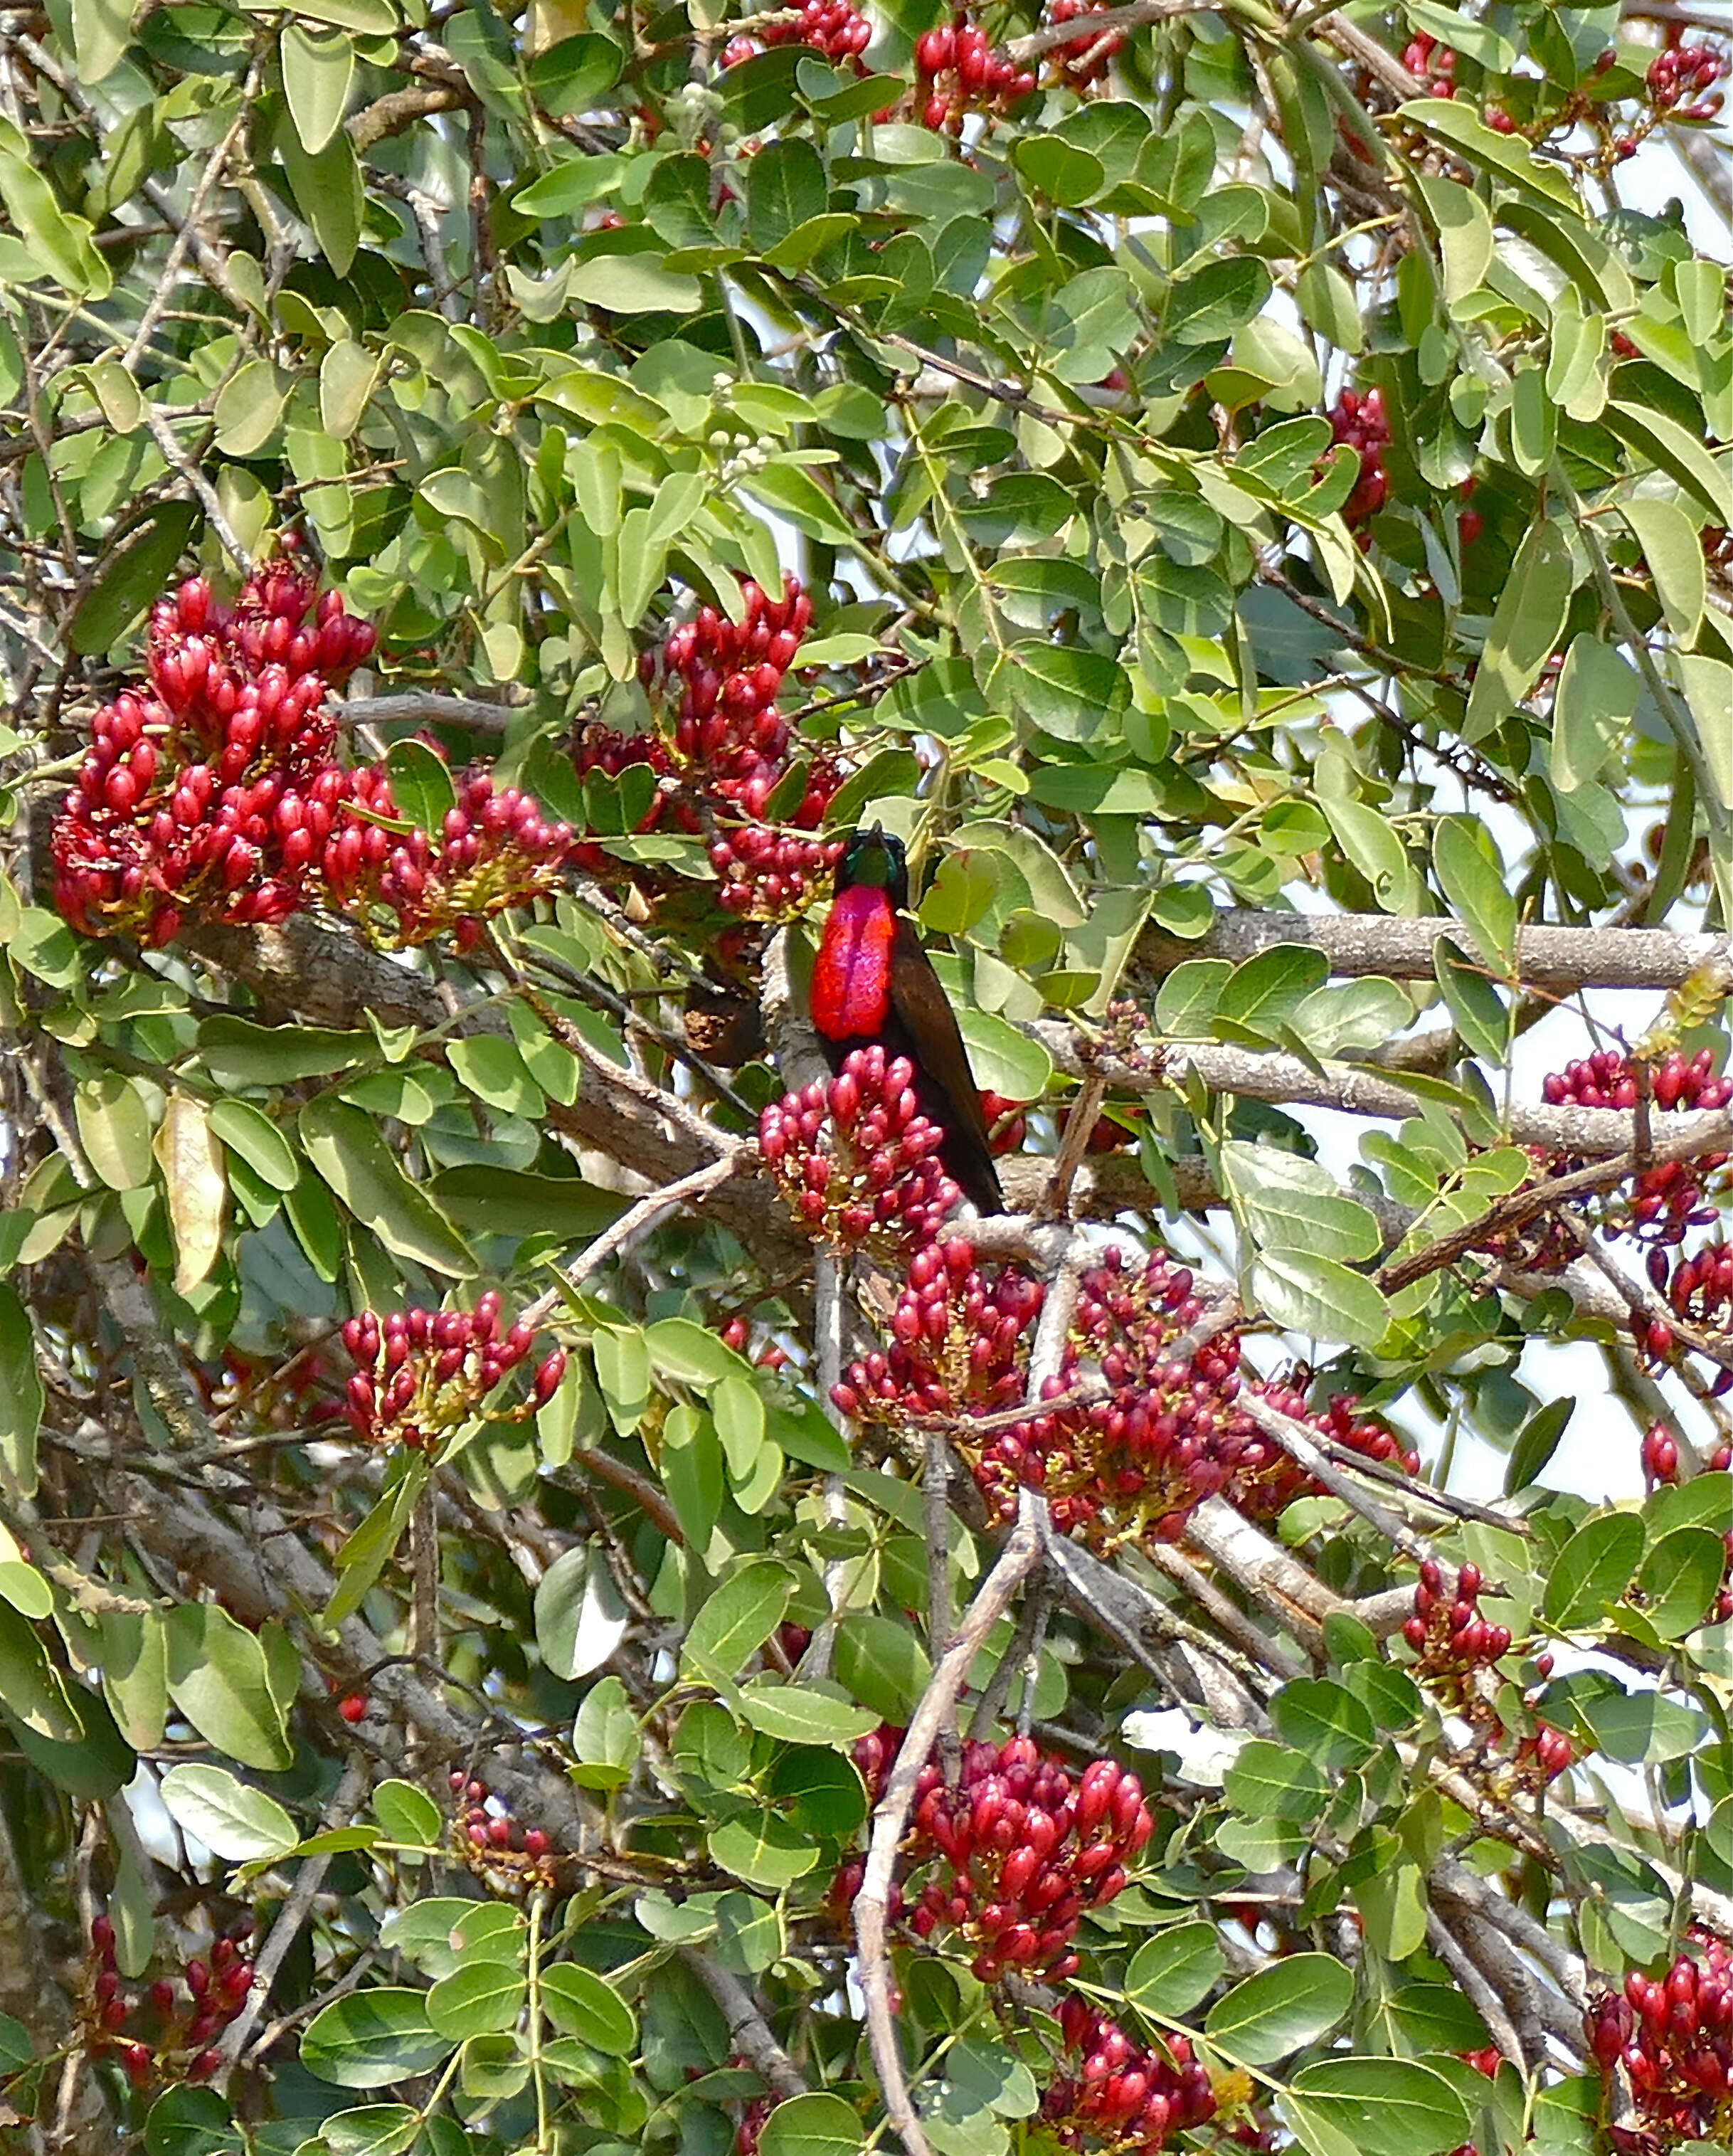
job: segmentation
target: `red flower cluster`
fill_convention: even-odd
[[[326,694],[371,654],[376,639],[372,626],[345,613],[341,593],[326,593],[313,614],[317,583],[311,574],[279,560],[254,573],[231,608],[218,603],[205,578],[192,578],[153,610],[147,634],[148,684],[126,691],[94,716],[90,753],[53,832],[57,907],[73,927],[86,934],[131,933],[147,946],[172,942],[188,910],[237,924],[283,921],[301,904],[312,851],[298,839],[309,789],[331,763],[336,729]]]
[[[832,1400],[845,1415],[955,1413],[966,1404],[984,1414],[1012,1404],[1023,1395],[1020,1343],[1039,1315],[1044,1292],[1041,1283],[1013,1264],[977,1267],[972,1243],[954,1235],[916,1249],[909,1263],[907,1282],[893,1313],[890,1349],[873,1352],[851,1366],[845,1379],[833,1389]]]
[[[809,1232],[835,1243],[856,1245],[869,1238],[901,1248],[931,1242],[961,1196],[937,1159],[944,1133],[917,1111],[912,1065],[876,1047],[851,1052],[829,1085],[817,1081],[765,1108],[760,1120],[759,1147],[786,1200]]]
[[[1676,1245],[1690,1226],[1708,1224],[1716,1218],[1715,1208],[1705,1205],[1705,1182],[1730,1158],[1726,1152],[1706,1152],[1692,1161],[1662,1163],[1635,1177],[1623,1212],[1611,1215],[1603,1224],[1609,1236],[1625,1232],[1649,1243]],[[1635,1065],[1624,1052],[1602,1049],[1545,1079],[1542,1096],[1549,1104],[1589,1107],[1629,1108],[1636,1106],[1638,1092]],[[1671,1051],[1652,1069],[1651,1095],[1654,1106],[1664,1111],[1714,1110],[1733,1101],[1733,1080],[1715,1074],[1711,1050],[1705,1048],[1691,1059]],[[1577,1163],[1561,1160],[1552,1163],[1551,1172],[1561,1173]]]
[[[1122,32],[1100,32],[1090,27],[1090,18],[1110,11],[1116,0],[1053,0],[1049,21],[1056,25],[1075,20],[1080,23],[1079,35],[1056,49],[1049,57],[1056,80],[1079,92],[1105,78],[1111,62],[1125,44]]]
[[[1604,2074],[1622,2066],[1628,2079],[1639,2128],[1614,2129],[1615,2146],[1633,2153],[1674,2148],[1690,2140],[1722,2138],[1733,2096],[1733,1953],[1718,1939],[1702,1938],[1700,1959],[1681,1953],[1662,1979],[1650,1979],[1637,1969],[1627,1974],[1623,1992],[1607,1992],[1591,2005],[1584,2020],[1589,2045]]]
[[[856,62],[871,41],[873,32],[871,21],[848,0],[805,0],[797,18],[766,24],[761,33],[766,46],[795,44],[810,47],[836,63]]]
[[[420,945],[449,930],[460,952],[474,948],[489,917],[556,891],[574,843],[569,825],[547,823],[536,801],[513,787],[496,791],[491,774],[479,767],[454,776],[455,804],[447,812],[437,840],[418,825],[402,825],[387,767],[378,764],[343,774],[336,821],[319,859],[321,880],[331,906],[356,919],[374,942],[385,948]]]
[[[734,2145],[736,2156],[758,2156],[763,2128],[778,2099],[768,2094],[751,2098],[745,2106],[736,2130]]]
[[[1013,1737],[998,1747],[977,1740],[964,1744],[957,1784],[951,1787],[936,1760],[923,1768],[915,1784],[911,1830],[904,1845],[909,1874],[929,1872],[907,1921],[923,1940],[943,1926],[958,1930],[975,1951],[973,1973],[987,1983],[1010,1972],[1057,1982],[1079,1966],[1069,1946],[1085,1910],[1104,1907],[1125,1889],[1128,1866],[1150,1838],[1153,1825],[1138,1779],[1107,1758],[1092,1762],[1076,1779],[1058,1756],[1042,1754],[1028,1738]],[[854,1755],[870,1791],[876,1791],[900,1748],[903,1732],[886,1727],[859,1740]],[[857,1857],[839,1871],[833,1897],[844,1905],[854,1899],[864,1867]]]
[[[1668,1300],[1675,1314],[1684,1322],[1706,1332],[1725,1332],[1733,1323],[1733,1247],[1718,1238],[1705,1244],[1689,1257],[1681,1259],[1665,1283]],[[1676,1471],[1677,1453],[1675,1445],[1673,1461]],[[1656,1479],[1673,1480],[1670,1475]]]
[[[470,1866],[495,1885],[520,1889],[554,1886],[560,1854],[545,1830],[524,1827],[511,1817],[503,1799],[490,1794],[485,1784],[454,1769],[449,1776],[449,1786],[459,1802],[454,1826],[459,1852]]]
[[[213,2041],[243,2010],[254,1980],[254,1964],[245,1953],[253,1933],[250,1920],[215,1940],[208,1963],[196,1958],[185,1964],[181,1986],[167,1976],[154,1981],[145,1997],[125,1995],[116,1960],[115,1926],[105,1914],[97,1915],[90,1924],[93,1964],[85,2000],[91,2050],[115,2053],[132,2086],[142,2090],[154,2080],[203,2079],[220,2064]],[[141,2015],[153,2041],[135,2032]]]
[[[1646,1430],[1641,1444],[1640,1455],[1646,1486],[1651,1491],[1659,1486],[1677,1482],[1680,1455],[1678,1440],[1664,1423],[1657,1422]]]
[[[277,923],[308,905],[353,913],[382,947],[419,943],[450,928],[464,950],[479,938],[483,918],[552,888],[572,844],[567,827],[546,824],[536,805],[510,788],[496,796],[486,772],[465,773],[438,844],[398,818],[383,766],[347,771],[336,762],[336,717],[328,696],[375,648],[373,627],[346,613],[340,593],[319,593],[313,572],[279,558],[253,573],[230,608],[218,603],[205,578],[190,579],[152,612],[146,646],[150,685],[125,691],[93,719],[90,752],[53,833],[58,909],[81,933],[132,933],[148,946],[172,942],[190,911],[229,924]]]
[[[1569,1768],[1576,1758],[1574,1745],[1567,1734],[1556,1727],[1542,1722],[1519,1743],[1513,1763],[1519,1780],[1534,1786],[1544,1787]]]
[[[959,9],[951,23],[925,33],[916,42],[916,108],[921,124],[936,131],[960,132],[965,115],[970,111],[1004,110],[1031,93],[1036,86],[1035,74],[1016,66],[993,49],[986,34]]]
[[[1732,65],[1726,53],[1706,44],[1675,44],[1657,55],[1646,73],[1646,85],[1655,116],[1695,121],[1711,121],[1720,111],[1723,101],[1720,94],[1706,95],[1728,74]]]
[[[521,1323],[501,1328],[500,1294],[490,1290],[479,1296],[474,1312],[410,1309],[379,1317],[369,1311],[347,1320],[341,1329],[344,1345],[358,1368],[347,1382],[345,1414],[360,1439],[379,1445],[398,1443],[411,1450],[435,1450],[446,1435],[481,1414],[489,1420],[526,1419],[551,1398],[564,1376],[566,1351],[556,1348],[536,1367],[526,1398],[510,1408],[484,1409],[484,1404],[509,1372],[523,1363],[535,1345],[535,1334]]]
[[[982,1090],[980,1096],[983,1114],[988,1127],[990,1147],[994,1156],[1003,1156],[1021,1150],[1027,1135],[1027,1102],[990,1090]]]
[[[1421,80],[1426,94],[1445,100],[1457,95],[1454,76],[1458,54],[1430,34],[1418,32],[1405,48],[1402,56],[1402,65],[1412,74]]]
[[[1335,442],[1355,449],[1361,459],[1359,475],[1341,513],[1349,526],[1366,524],[1382,506],[1387,495],[1388,482],[1382,456],[1391,439],[1391,429],[1381,388],[1376,386],[1364,393],[1346,387],[1327,415]]]
[[[843,776],[833,758],[819,754],[808,762],[801,797],[777,826],[762,819],[794,761],[795,737],[776,702],[812,616],[812,599],[791,576],[780,598],[772,599],[751,580],[742,582],[742,620],[736,622],[710,606],[670,633],[659,653],[645,653],[639,666],[645,687],[680,684],[670,734],[626,735],[592,724],[579,737],[574,756],[580,775],[596,771],[614,777],[634,763],[647,764],[659,782],[636,828],[641,833],[655,829],[671,808],[675,826],[690,834],[710,832],[709,858],[720,881],[718,903],[725,912],[764,921],[792,917],[835,863],[840,844],[814,835]],[[599,876],[618,867],[593,843],[579,853],[583,865]]]
[[[1217,2114],[1217,2100],[1210,2076],[1184,2035],[1172,2035],[1161,2050],[1138,2046],[1115,2024],[1074,1993],[1059,2005],[1059,2017],[1066,2046],[1080,2059],[1078,2071],[1055,2078],[1044,2092],[1039,2117],[1062,2147],[1081,2152],[1089,2143],[1102,2143],[1117,2152],[1149,2156],[1166,2148],[1168,2134],[1206,2123]]]
[[[797,13],[791,9],[782,20],[765,24],[756,36],[739,36],[730,40],[720,54],[720,65],[726,69],[756,55],[766,47],[797,44],[816,51],[840,66],[847,65],[858,73],[862,71],[859,56],[872,40],[873,28],[870,21],[848,0],[805,0]]]
[[[986,1437],[976,1452],[965,1431],[959,1440],[982,1491],[1001,1518],[1012,1516],[1019,1485],[1044,1491],[1056,1526],[1108,1553],[1129,1540],[1176,1540],[1192,1511],[1208,1496],[1223,1491],[1249,1517],[1270,1518],[1315,1486],[1249,1418],[1242,1389],[1367,1456],[1397,1460],[1412,1473],[1418,1465],[1381,1425],[1354,1419],[1351,1401],[1335,1401],[1321,1421],[1312,1419],[1302,1393],[1279,1380],[1241,1379],[1238,1334],[1223,1330],[1183,1354],[1175,1346],[1204,1314],[1192,1272],[1157,1250],[1138,1276],[1127,1276],[1121,1252],[1110,1248],[1082,1281],[1074,1327],[1057,1373],[1043,1383],[1042,1409],[1028,1419]]]
[[[1459,1568],[1454,1587],[1447,1593],[1443,1569],[1434,1558],[1423,1561],[1414,1598],[1414,1614],[1403,1624],[1403,1637],[1418,1658],[1414,1673],[1435,1686],[1472,1719],[1484,1718],[1490,1707],[1474,1686],[1474,1672],[1490,1668],[1511,1650],[1512,1635],[1505,1626],[1487,1623],[1478,1609],[1484,1580],[1478,1566],[1467,1563]]]

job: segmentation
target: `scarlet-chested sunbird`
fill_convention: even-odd
[[[815,963],[812,987],[812,1016],[833,1070],[854,1050],[877,1045],[914,1064],[920,1111],[946,1133],[940,1158],[951,1178],[982,1213],[1002,1212],[1003,1200],[990,1147],[987,1120],[952,1007],[922,947],[909,907],[910,884],[903,841],[876,826],[850,836],[835,872],[834,896]]]

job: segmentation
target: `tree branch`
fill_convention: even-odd
[[[918,1778],[952,1711],[980,1647],[1039,1561],[1043,1541],[1038,1499],[1024,1491],[1017,1522],[971,1604],[950,1646],[936,1666],[915,1712],[874,1816],[863,1882],[854,1904],[854,1918],[870,2046],[888,2116],[910,2156],[933,2156],[910,2091],[896,2039],[886,1928],[886,1912],[898,1853]]]

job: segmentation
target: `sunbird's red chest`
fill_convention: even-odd
[[[818,1031],[828,1040],[841,1040],[877,1035],[884,1030],[890,1013],[890,963],[897,919],[884,889],[863,884],[843,891],[833,902],[814,968],[811,998],[812,1015]]]

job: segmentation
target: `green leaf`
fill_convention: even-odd
[[[573,1724],[572,1750],[580,1764],[572,1775],[581,1786],[605,1789],[618,1787],[628,1779],[640,1749],[641,1740],[636,1717],[620,1678],[610,1675],[590,1687]]]
[[[45,1392],[37,1363],[32,1319],[10,1283],[0,1282],[0,1475],[15,1498],[28,1501],[36,1496],[38,1483],[38,1440],[45,1402]]]
[[[445,817],[456,803],[456,793],[450,770],[445,758],[423,742],[410,737],[393,742],[387,752],[386,762],[397,814],[436,839],[442,838]]]
[[[1532,526],[1521,544],[1495,611],[1463,722],[1463,739],[1475,743],[1505,721],[1531,687],[1557,646],[1576,582],[1576,571],[1566,538],[1556,525],[1544,519]]]
[[[1473,2125],[1463,2100],[1442,2074],[1417,2061],[1376,2057],[1338,2057],[1320,2061],[1300,2069],[1279,2106],[1304,2145],[1316,2156],[1343,2156],[1343,2152],[1377,2149],[1379,2156],[1439,2156],[1462,2145]]]
[[[1263,1313],[1283,1328],[1320,1339],[1372,1348],[1383,1339],[1391,1316],[1385,1296],[1372,1281],[1328,1257],[1290,1249],[1264,1252],[1254,1264],[1252,1276],[1254,1296]]]
[[[1271,1718],[1278,1735],[1287,1743],[1302,1752],[1329,1772],[1336,1773],[1363,1764],[1378,1746],[1377,1732],[1367,1707],[1343,1686],[1330,1680],[1299,1679],[1284,1685],[1271,1702]]]
[[[42,1641],[30,1625],[9,1600],[0,1600],[0,1700],[23,1729],[54,1743],[75,1745],[84,1738],[84,1727],[63,1679],[49,1661]]]
[[[132,11],[126,0],[73,0],[71,16],[74,49],[79,82],[88,89],[101,83],[112,73],[131,42]]]
[[[1325,795],[1319,801],[1336,840],[1351,862],[1371,884],[1376,902],[1386,911],[1401,911],[1407,900],[1413,873],[1400,837],[1382,814],[1362,803],[1343,797]]]
[[[1261,313],[1272,290],[1269,272],[1254,256],[1240,255],[1207,261],[1202,268],[1175,281],[1167,300],[1165,325],[1168,335],[1181,345],[1203,346],[1230,338],[1234,331]]]
[[[1620,511],[1643,549],[1670,634],[1685,647],[1696,637],[1706,599],[1706,568],[1702,542],[1690,519],[1676,503],[1654,496],[1633,495],[1619,502]]]
[[[1464,922],[1484,962],[1505,978],[1515,978],[1517,914],[1493,839],[1483,823],[1451,815],[1439,819],[1434,832],[1433,865],[1444,894]]]
[[[209,1276],[221,1255],[228,1186],[222,1151],[210,1127],[210,1108],[203,1096],[177,1088],[171,1093],[152,1148],[162,1169],[166,1206],[177,1256],[172,1286],[177,1294],[188,1295]]]
[[[307,1155],[316,1172],[357,1219],[373,1231],[392,1253],[456,1278],[472,1277],[476,1265],[467,1248],[432,1200],[408,1180],[370,1116],[360,1110],[328,1094],[307,1103],[300,1112],[297,1124]]]
[[[1225,1974],[1227,1964],[1215,1925],[1204,1921],[1175,1925],[1146,1941],[1136,1951],[1125,1972],[1125,1991],[1129,2003],[1158,2023],[1187,2016]]]
[[[447,1052],[447,1062],[465,1090],[500,1114],[536,1119],[544,1114],[546,1099],[531,1076],[521,1053],[513,1042],[494,1034],[473,1034],[452,1040]]]
[[[1129,701],[1130,684],[1117,662],[1097,652],[1034,639],[1014,644],[1008,654],[1010,692],[1018,709],[1045,732],[1063,740],[1095,740],[1111,732],[1117,716]]]
[[[10,2015],[0,2014],[0,2076],[8,2076],[30,2064],[35,2056],[33,2040],[23,2025]]]
[[[1326,262],[1314,261],[1301,271],[1295,285],[1295,300],[1305,324],[1341,351],[1357,355],[1364,348],[1365,335],[1353,286],[1340,270]]]
[[[1273,1036],[1303,999],[1328,981],[1330,963],[1317,946],[1297,943],[1276,943],[1235,967],[1217,996],[1214,1015],[1255,1033]]]
[[[1643,689],[1639,675],[1619,651],[1586,629],[1571,639],[1555,693],[1550,767],[1554,784],[1567,793],[1597,778],[1636,711]]]
[[[857,2112],[841,2097],[817,2091],[799,2095],[774,2105],[762,2127],[759,2145],[761,2156],[854,2156],[865,2143],[864,2127]]]
[[[224,1768],[192,1763],[174,1768],[162,1779],[159,1788],[163,1804],[179,1825],[221,1858],[234,1862],[255,1862],[279,1858],[295,1848],[300,1838],[299,1830],[285,1808],[264,1792],[249,1787]]]
[[[695,1615],[683,1646],[682,1661],[690,1672],[716,1686],[727,1684],[762,1645],[782,1621],[795,1584],[789,1568],[772,1561],[751,1563],[724,1582]]]
[[[1632,1512],[1604,1512],[1590,1517],[1572,1535],[1554,1562],[1541,1602],[1541,1615],[1560,1630],[1597,1629],[1604,1618],[1605,1606],[1620,1599],[1643,1553],[1644,1534],[1643,1520]]]
[[[1102,190],[1107,176],[1100,158],[1053,135],[1025,136],[1013,146],[1013,162],[1033,189],[1063,208],[1084,204]]]
[[[1711,1612],[1727,1565],[1728,1553],[1723,1536],[1707,1526],[1682,1526],[1665,1534],[1649,1548],[1635,1584],[1647,1620],[1663,1640],[1678,1640],[1704,1624]]]
[[[262,1640],[214,1603],[183,1604],[170,1612],[166,1621],[168,1693],[187,1719],[221,1752],[253,1768],[270,1772],[286,1768],[292,1757],[283,1707],[271,1685]]]
[[[747,165],[746,194],[747,228],[752,246],[761,253],[774,247],[802,224],[827,211],[828,186],[823,162],[809,141],[790,136],[767,144]]]
[[[1236,1810],[1254,1816],[1274,1820],[1309,1822],[1318,1815],[1327,1799],[1330,1788],[1321,1768],[1302,1753],[1266,1739],[1256,1738],[1243,1744],[1226,1772],[1225,1789],[1228,1802]]]
[[[362,177],[353,146],[341,127],[316,154],[306,151],[294,126],[278,130],[278,145],[298,210],[312,230],[331,271],[339,279],[348,276],[359,243],[365,204]]]
[[[1577,1404],[1573,1397],[1562,1396],[1541,1405],[1524,1425],[1512,1446],[1505,1478],[1505,1496],[1512,1496],[1534,1484],[1553,1455]]]
[[[1346,1261],[1369,1260],[1377,1255],[1383,1240],[1377,1219],[1366,1208],[1342,1195],[1331,1174],[1317,1163],[1276,1145],[1254,1145],[1233,1140],[1222,1148],[1223,1175],[1254,1242],[1262,1248],[1308,1250]]]
[[[767,1674],[750,1680],[733,1697],[733,1702],[751,1725],[783,1743],[844,1748],[876,1726],[878,1717],[870,1711],[853,1706],[837,1691],[786,1682]]]
[[[336,1999],[314,2016],[300,2036],[300,2062],[317,2079],[351,2089],[387,2087],[438,2066],[453,2049],[449,2041],[434,2030],[428,2017],[426,1993],[405,1988],[382,1987],[356,1992]]]
[[[660,1461],[664,1485],[689,1546],[700,1552],[707,1548],[720,1517],[726,1491],[724,1459],[712,1419],[690,1407],[681,1405],[671,1410],[664,1424]],[[608,1395],[608,1380],[602,1378],[604,1397]]]
[[[1607,405],[1603,423],[1616,434],[1674,480],[1688,494],[1693,495],[1713,522],[1719,523],[1725,517],[1730,482],[1726,470],[1685,427],[1652,406],[1640,408],[1616,399]]]
[[[1542,204],[1581,215],[1570,182],[1552,165],[1537,159],[1521,136],[1500,134],[1489,128],[1469,104],[1438,98],[1424,98],[1407,102],[1400,109],[1400,117],[1455,148],[1486,170],[1496,173]]]
[[[707,1840],[711,1861],[751,1886],[777,1892],[808,1874],[818,1865],[821,1851],[816,1845],[775,1811],[767,1809],[739,1815],[712,1827]]]
[[[394,1778],[382,1782],[372,1792],[371,1806],[389,1840],[410,1846],[439,1847],[443,1839],[444,1820],[438,1805],[426,1792],[411,1783]]]
[[[610,1568],[597,1547],[582,1542],[561,1554],[551,1566],[536,1588],[534,1601],[535,1639],[545,1664],[558,1677],[569,1681],[588,1674],[611,1656],[628,1631],[628,1614]]]
[[[1238,1984],[1212,2008],[1204,2023],[1207,2036],[1234,2060],[1253,2066],[1269,2066],[1329,2034],[1347,2014],[1353,2002],[1354,1980],[1351,1972],[1330,1955],[1305,1952],[1286,1958]]]
[[[442,1214],[464,1233],[521,1237],[546,1235],[574,1245],[586,1241],[610,1226],[628,1204],[618,1194],[594,1188],[576,1177],[555,1177],[479,1164],[443,1169],[427,1187]]]
[[[808,538],[846,547],[853,546],[855,535],[831,497],[807,471],[790,464],[775,464],[745,476],[740,483],[744,490],[766,506],[786,518]]]
[[[377,1055],[376,1044],[367,1033],[332,1031],[313,1027],[264,1026],[238,1017],[220,1014],[203,1021],[198,1034],[199,1057],[216,1084],[225,1090],[255,1086],[283,1086],[304,1079],[337,1074]]]
[[[838,1679],[850,1695],[887,1721],[905,1724],[931,1675],[926,1651],[906,1625],[875,1612],[851,1612],[836,1636],[835,1667]]]
[[[213,1103],[208,1124],[213,1133],[271,1188],[285,1193],[294,1188],[300,1179],[300,1163],[279,1129],[262,1111],[243,1101],[228,1097]]]
[[[1733,665],[1703,654],[1675,654],[1672,657],[1693,719],[1711,783],[1715,786],[1722,808],[1733,808]]]
[[[37,169],[23,138],[9,121],[0,130],[0,198],[27,249],[29,268],[23,282],[44,274],[75,298],[99,300],[107,296],[113,281],[105,259],[93,244],[90,223],[63,209],[48,179]],[[78,651],[95,651],[107,646],[94,643],[74,644]]]
[[[191,502],[172,501],[152,504],[126,523],[113,541],[98,575],[75,608],[64,631],[72,649],[83,656],[105,653],[132,629],[168,582],[199,521],[197,510]]]
[[[362,2107],[331,2115],[321,2123],[318,2143],[330,2156],[400,2156],[414,2143],[423,2123],[418,2114],[406,2104],[382,2104]]]
[[[638,2035],[636,2017],[616,1989],[600,1975],[572,1963],[559,1963],[541,1971],[541,1997],[544,2012],[556,2028],[611,2057],[630,2058],[638,2049]]]
[[[651,312],[691,313],[700,305],[703,289],[696,278],[664,270],[655,257],[641,254],[598,254],[575,266],[566,284],[568,299],[609,312],[633,314]]]
[[[591,110],[619,78],[623,56],[620,46],[612,38],[593,33],[563,38],[531,59],[526,73],[529,88],[551,118],[559,119]]]
[[[1031,1101],[1042,1097],[1053,1079],[1053,1064],[1048,1051],[1003,1019],[972,1007],[959,1008],[956,1013],[977,1086],[1013,1099]]]
[[[341,126],[347,103],[356,61],[352,38],[341,31],[315,31],[299,21],[290,21],[282,31],[279,47],[285,93],[303,151],[313,157],[324,149]]]
[[[526,1976],[521,1964],[485,1958],[465,1959],[455,1971],[435,1982],[427,1996],[426,2009],[428,2021],[438,2035],[457,2041],[514,2028],[521,2012],[526,1992]]]
[[[334,1561],[341,1578],[322,1617],[327,1628],[341,1624],[357,1609],[398,1545],[429,1470],[424,1455],[411,1460],[395,1484],[388,1483],[386,1493],[339,1547]]]
[[[141,2136],[146,2156],[239,2156],[244,2145],[233,2122],[229,2104],[216,2091],[184,2082],[168,2087],[151,2105]]]

